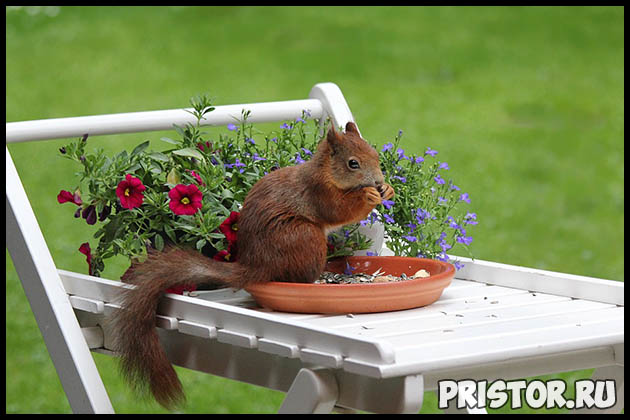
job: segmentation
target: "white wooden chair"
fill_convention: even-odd
[[[160,305],[157,326],[173,364],[286,392],[280,413],[330,412],[335,406],[377,412],[419,412],[425,391],[436,390],[440,379],[513,379],[580,369],[597,368],[593,377],[617,380],[617,403],[608,411],[619,412],[623,407],[624,357],[624,283],[462,258],[466,264],[437,302],[427,307],[388,313],[330,316],[281,313],[258,308],[246,291],[221,290],[198,292],[196,296],[167,295]],[[128,285],[56,268],[7,148],[6,157],[6,210],[7,246],[47,347],[74,413],[110,413],[114,411],[89,350],[111,355],[110,333],[101,320],[117,307],[116,291]],[[50,139],[172,129],[172,124],[194,123],[194,117],[183,109],[6,123],[6,143]],[[240,117],[242,108],[251,110],[250,122],[279,121],[298,118],[306,108],[314,118],[329,116],[338,127],[354,119],[340,89],[332,83],[315,84],[306,100],[217,106],[202,124],[225,125]],[[447,411],[459,411],[453,404]]]

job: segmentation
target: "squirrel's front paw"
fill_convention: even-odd
[[[388,200],[394,196],[394,190],[392,186],[388,184],[382,184],[378,186],[378,190],[383,200]]]
[[[367,201],[369,205],[374,206],[381,204],[382,201],[380,192],[374,187],[369,187],[365,188],[365,196]]]

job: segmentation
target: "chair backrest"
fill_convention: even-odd
[[[6,146],[6,244],[32,310],[73,411],[77,413],[112,413],[113,409],[59,275],[20,179],[8,148]],[[183,125],[196,122],[196,118],[185,109],[174,110],[139,112],[6,123],[6,142],[11,143],[60,138],[79,137],[85,134],[92,136],[152,131],[171,130],[174,124]],[[303,110],[308,110],[313,118],[324,119],[329,116],[336,127],[343,126],[354,119],[339,87],[332,83],[319,83],[311,89],[308,99],[273,102],[218,106],[201,121],[201,125],[226,125],[240,119],[242,109],[251,111],[248,121],[254,123],[289,120],[301,117]]]

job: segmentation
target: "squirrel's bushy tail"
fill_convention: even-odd
[[[155,324],[158,303],[166,289],[177,286],[194,284],[198,285],[213,282],[223,283],[237,287],[244,277],[243,269],[240,264],[216,261],[193,250],[186,250],[178,248],[169,248],[161,252],[150,252],[146,262],[136,264],[122,277],[124,281],[137,287],[125,289],[121,296],[121,309],[115,312],[109,320],[114,336],[114,347],[119,354],[121,371],[126,380],[138,391],[145,391],[147,387],[156,400],[163,406],[170,409],[184,402],[185,398],[181,383],[166,354],[160,343]]]

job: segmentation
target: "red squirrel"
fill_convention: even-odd
[[[191,249],[168,247],[162,252],[152,250],[145,261],[134,265],[123,277],[123,281],[137,286],[125,290],[121,297],[121,309],[112,314],[111,323],[114,334],[114,346],[121,356],[121,370],[125,378],[137,389],[149,389],[156,400],[165,408],[173,408],[185,400],[182,386],[159,341],[155,325],[158,302],[168,288],[188,284],[223,283],[226,287],[243,288],[250,284],[274,281],[311,283],[318,279],[325,267],[327,250],[327,233],[338,227],[366,219],[375,206],[394,195],[394,189],[384,182],[377,151],[361,137],[355,124],[349,121],[343,134],[331,127],[321,142],[311,160],[298,165],[281,168],[264,176],[250,190],[243,203],[238,224],[238,261],[229,263],[217,261]]]

